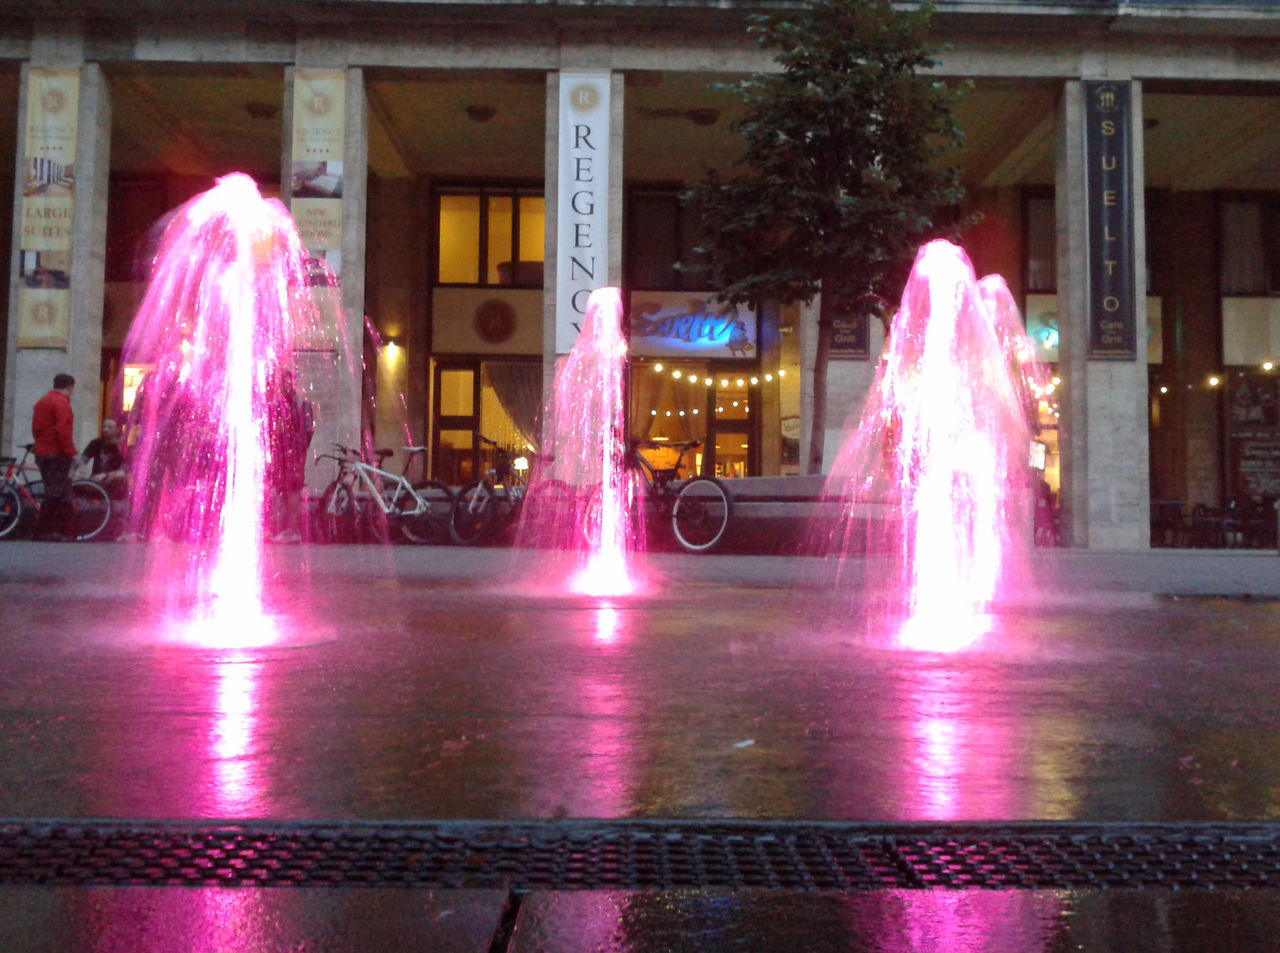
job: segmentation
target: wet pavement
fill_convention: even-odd
[[[948,654],[899,650],[859,614],[855,565],[836,596],[823,561],[798,557],[654,555],[649,589],[633,597],[602,599],[564,594],[542,556],[496,549],[315,547],[273,549],[269,596],[278,639],[266,647],[210,648],[194,644],[183,614],[147,585],[141,545],[0,544],[0,816],[22,825],[53,818],[165,820],[180,830],[204,823],[514,821],[567,822],[725,821],[978,824],[1079,822],[1116,830],[1145,823],[1271,826],[1280,814],[1280,696],[1274,688],[1280,617],[1280,559],[1267,553],[1037,554],[1034,585],[992,617],[990,632],[969,650]],[[590,889],[511,891],[496,889],[3,886],[0,950],[293,949],[338,950],[1121,950],[1272,949],[1280,907],[1274,890],[1171,889],[951,890]]]

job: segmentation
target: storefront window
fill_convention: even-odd
[[[641,441],[668,442],[673,445],[688,441],[706,441],[707,407],[713,393],[705,365],[681,362],[678,366],[658,362],[638,361],[633,366],[630,389],[631,401],[631,434]],[[668,467],[674,464],[676,452],[642,448],[641,453],[656,467]],[[700,466],[703,452],[701,447],[685,457],[686,462]]]
[[[758,374],[700,363],[686,362],[634,361],[631,371],[631,436],[641,440],[675,444],[693,440],[702,446],[685,458],[696,465],[699,473],[729,478],[752,475],[758,465],[751,452],[756,430],[752,401],[765,383]],[[654,466],[670,466],[675,456],[659,451],[642,451]]]

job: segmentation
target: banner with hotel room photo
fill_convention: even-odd
[[[28,74],[27,120],[23,164],[23,186],[19,248],[18,326],[17,347],[66,349],[69,344],[71,293],[71,256],[74,208],[79,72],[74,69],[63,70],[32,68]]]
[[[310,277],[312,284],[336,283],[341,273],[345,123],[345,72],[340,69],[311,69],[298,67],[294,72],[291,182],[289,188],[290,210],[305,246],[312,257],[315,266]]]

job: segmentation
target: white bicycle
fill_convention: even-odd
[[[369,463],[357,450],[334,443],[335,453],[318,455],[315,460],[333,460],[339,468],[336,477],[323,492],[315,518],[316,535],[323,542],[388,542],[398,532],[405,540],[417,544],[440,543],[448,538],[454,495],[446,484],[432,479],[411,483],[407,475],[411,460],[428,449],[424,446],[405,447],[407,454],[403,473],[397,474],[382,469],[382,464],[394,451],[382,448],[374,452],[376,463]]]

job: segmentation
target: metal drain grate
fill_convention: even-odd
[[[1009,826],[865,825],[773,822],[456,822],[316,824],[238,823],[227,825],[163,822],[9,820],[0,822],[0,885],[125,885],[386,886],[535,890],[704,888],[801,890],[903,888],[1051,889],[1125,887],[1280,888],[1280,828],[1262,825],[1111,826],[1026,824]]]

